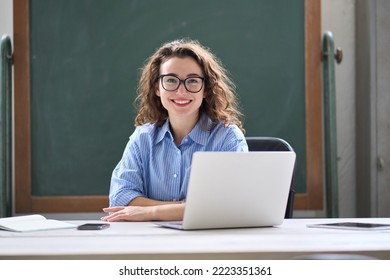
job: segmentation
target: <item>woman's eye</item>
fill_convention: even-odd
[[[190,84],[196,84],[200,82],[200,79],[196,78],[191,78],[187,80],[187,83]]]
[[[171,83],[172,84],[177,83],[177,79],[173,78],[167,78],[165,82],[167,83]]]

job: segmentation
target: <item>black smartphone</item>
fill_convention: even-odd
[[[78,230],[102,230],[110,227],[110,224],[106,223],[86,223],[88,224],[84,224],[77,227]]]

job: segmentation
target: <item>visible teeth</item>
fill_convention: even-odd
[[[186,104],[190,102],[189,100],[176,100],[173,102],[180,104]]]

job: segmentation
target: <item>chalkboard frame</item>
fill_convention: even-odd
[[[31,171],[31,119],[30,96],[30,67],[31,63],[29,55],[30,44],[29,19],[29,0],[15,0],[14,5],[14,71],[15,77],[14,81],[15,143],[15,213],[48,212],[97,212],[108,204],[108,196],[32,196]],[[323,206],[323,165],[322,114],[321,73],[321,25],[320,0],[305,0],[305,80],[306,146],[306,179],[307,187],[305,193],[297,193],[294,210],[321,210]]]

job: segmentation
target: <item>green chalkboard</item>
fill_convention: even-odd
[[[181,37],[190,37],[211,48],[229,71],[235,83],[245,117],[246,136],[274,136],[284,138],[293,146],[297,153],[297,192],[305,192],[305,134],[304,37],[304,0],[285,1],[281,0],[200,0],[194,1],[172,0],[55,0],[30,0],[31,119],[32,159],[32,194],[37,196],[88,195],[104,195],[108,193],[111,173],[120,158],[128,138],[134,129],[133,122],[135,112],[132,103],[135,97],[139,70],[147,57],[164,42]]]

